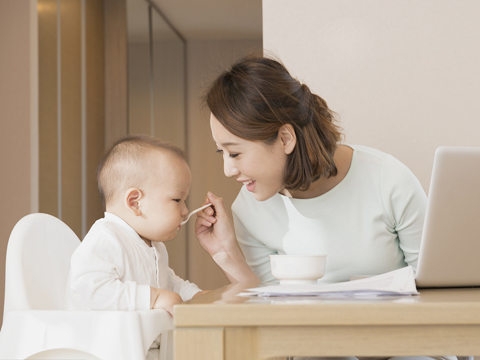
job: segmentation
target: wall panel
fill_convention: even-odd
[[[105,149],[104,52],[104,13],[103,2],[92,0],[39,0],[38,5],[39,31],[40,105],[39,135],[40,159],[39,173],[40,177],[40,211],[59,217],[82,239],[91,225],[103,215],[96,184],[96,168]]]
[[[5,257],[9,236],[16,223],[24,216],[33,211],[38,211],[38,193],[35,189],[38,184],[38,173],[33,173],[38,166],[37,138],[38,116],[38,57],[37,46],[38,42],[37,7],[37,1],[1,0],[0,5],[0,42],[1,46],[0,67],[0,184],[2,191],[2,201],[3,205],[0,209],[0,309],[3,309],[4,295],[5,265]],[[3,317],[3,311],[0,311],[0,324]]]
[[[58,78],[57,74],[58,70],[57,51],[57,0],[38,0],[38,6],[39,12],[38,21],[39,31],[38,29],[39,53],[39,92],[39,142],[39,210],[40,212],[58,216],[58,129],[58,97],[57,82]]]
[[[60,217],[58,204],[60,200],[66,216],[62,219],[81,236],[82,196],[87,198],[87,193],[82,191],[81,142],[82,114],[89,119],[88,129],[90,136],[87,142],[88,195],[89,217],[86,222],[90,225],[101,213],[94,175],[99,156],[104,150],[104,95],[103,12],[103,2],[94,0],[1,0],[0,5],[0,43],[3,47],[0,62],[0,166],[3,175],[0,179],[6,205],[0,217],[0,306],[3,306],[5,255],[9,236],[16,222],[29,213],[39,211]],[[88,73],[84,77],[89,79],[88,97],[82,106],[81,24],[82,4],[86,6],[89,16],[87,38],[88,57],[87,64]]]
[[[81,96],[81,0],[61,1],[61,121],[61,206],[61,219],[71,227],[77,235],[81,238],[81,208],[82,204],[81,169],[81,113],[82,109]]]
[[[127,119],[128,115],[127,96],[127,30],[126,7],[126,0],[104,0],[105,51],[105,144],[108,149],[117,139],[127,135],[128,130]]]
[[[100,159],[104,152],[105,148],[104,95],[104,38],[98,34],[104,34],[103,17],[103,3],[97,0],[87,0],[86,5],[86,119],[86,215],[86,225],[87,229],[99,218],[103,217],[103,209],[101,204],[97,186],[96,171]]]

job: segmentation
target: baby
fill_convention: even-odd
[[[130,135],[118,141],[104,157],[98,168],[98,184],[101,197],[106,209],[105,217],[96,221],[72,256],[67,293],[67,308],[78,310],[90,309],[97,310],[131,310],[164,309],[171,313],[174,305],[200,294],[201,290],[196,285],[178,277],[168,265],[168,256],[164,242],[174,238],[188,212],[185,202],[191,182],[191,174],[182,151],[174,146],[145,135]]]

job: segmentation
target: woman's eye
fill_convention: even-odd
[[[182,200],[180,199],[173,199],[174,201],[179,202]]]
[[[236,153],[238,154],[229,154],[229,157],[234,158],[238,156],[240,154]],[[219,149],[217,149],[216,152],[219,153],[223,153],[223,150]]]

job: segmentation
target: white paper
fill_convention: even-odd
[[[248,292],[237,294],[240,296],[311,296],[334,297],[365,297],[388,296],[405,296],[418,294],[415,283],[414,272],[412,266],[408,266],[403,268],[379,275],[357,280],[345,282],[329,284],[324,284],[320,283],[316,284],[300,285],[293,284],[285,285],[274,285],[247,289]]]

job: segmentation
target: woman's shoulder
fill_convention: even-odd
[[[370,147],[362,145],[352,145],[348,144],[347,146],[351,147],[354,151],[354,153],[357,157],[360,156],[365,160],[369,160],[373,161],[375,160],[386,161],[390,161],[393,157],[393,156],[380,150]]]
[[[408,167],[399,160],[394,156],[380,150],[366,146],[360,145],[349,145],[354,151],[355,161],[360,164],[362,168],[366,170],[371,171],[375,168],[382,172],[386,170],[388,172],[393,169],[397,169],[399,171],[409,171]]]
[[[394,156],[380,150],[365,146],[357,145],[350,145],[354,150],[355,166],[357,178],[365,178],[370,182],[372,177],[378,179],[383,190],[388,192],[390,190],[396,190],[407,187],[412,187],[417,189],[421,186],[413,171],[405,164]]]
[[[377,172],[381,180],[382,190],[387,193],[393,191],[405,190],[409,189],[413,191],[420,191],[422,188],[420,183],[411,169],[401,161],[392,155],[376,149],[365,146],[352,145],[352,147],[357,153],[357,160],[362,164],[357,168],[360,168],[371,173]]]

